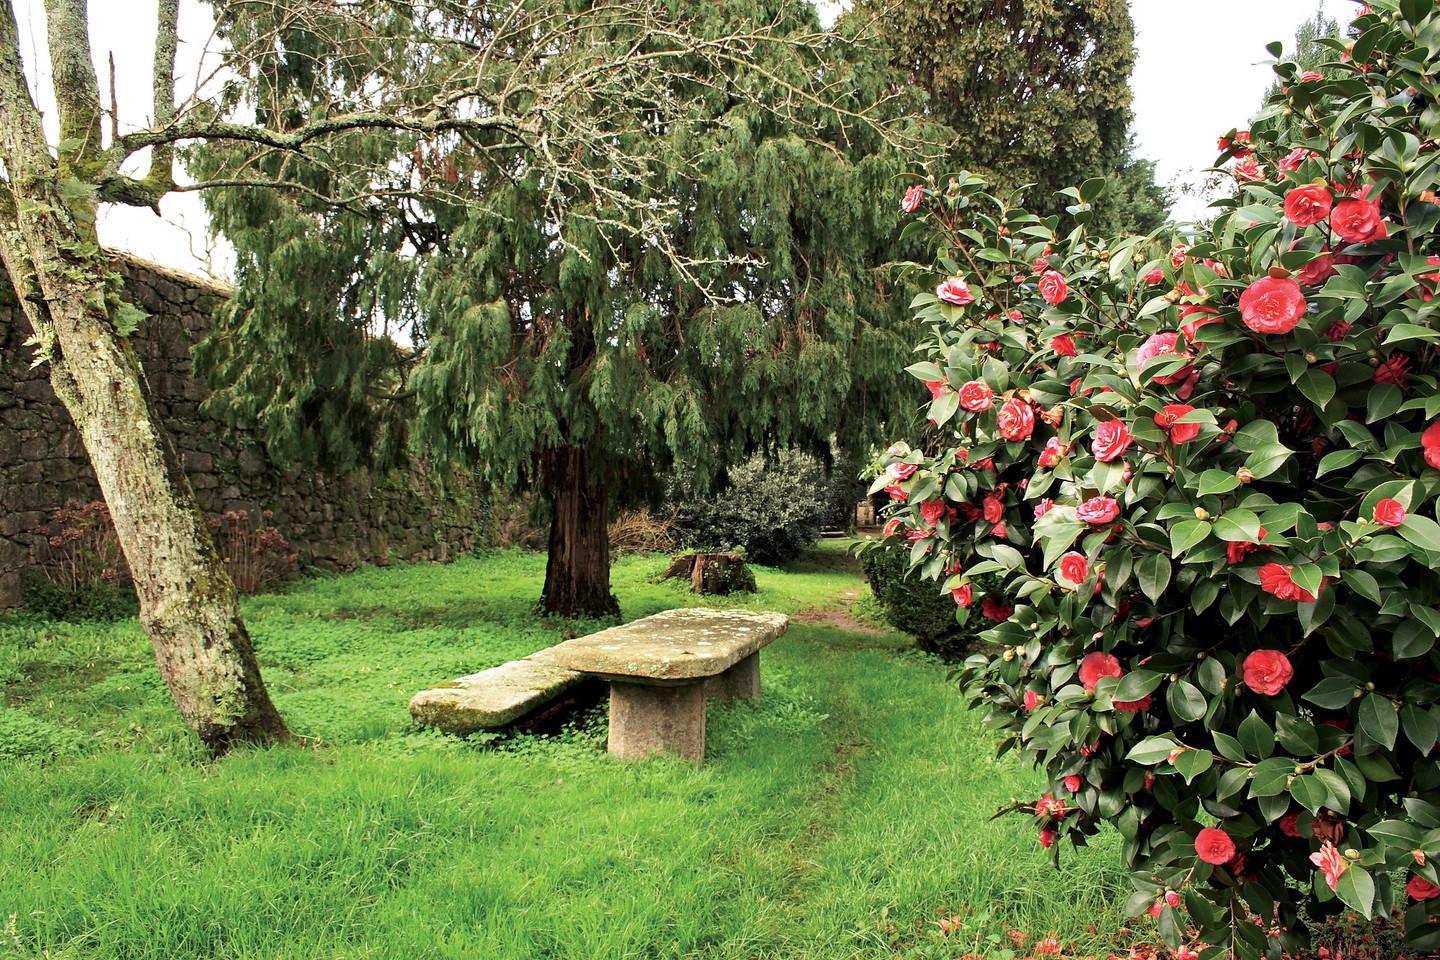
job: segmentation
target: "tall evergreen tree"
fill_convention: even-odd
[[[904,297],[870,269],[870,259],[897,230],[896,172],[906,164],[883,125],[862,121],[898,89],[884,61],[821,31],[812,5],[796,0],[755,0],[709,6],[669,0],[654,23],[607,19],[605,5],[566,4],[579,28],[535,58],[517,63],[493,38],[513,27],[483,5],[441,4],[442,30],[500,54],[477,64],[481,84],[516,90],[577,70],[569,58],[590,47],[623,47],[643,58],[674,43],[655,26],[678,22],[694,52],[680,59],[667,84],[595,105],[610,112],[615,137],[566,147],[592,179],[556,181],[533,158],[562,148],[473,129],[453,137],[356,135],[323,157],[296,160],[249,144],[209,145],[191,156],[191,169],[208,180],[241,179],[253,169],[296,186],[288,193],[239,187],[207,194],[213,224],[239,251],[238,293],[202,357],[226,410],[258,425],[279,451],[343,463],[412,445],[438,462],[474,468],[498,493],[536,484],[550,502],[551,534],[542,610],[566,615],[613,613],[606,528],[611,504],[649,495],[656,477],[680,465],[703,482],[757,449],[798,446],[827,452],[832,434],[857,447],[898,409],[893,369],[905,352]],[[435,62],[395,63],[387,45],[337,64],[322,58],[314,27],[294,34],[260,7],[238,7],[224,24],[233,38],[278,31],[282,41],[236,91],[239,99],[314,116],[334,98],[363,97],[362,79],[374,70],[414,71],[404,82],[423,85]],[[335,204],[337,186],[378,180],[399,203]],[[714,43],[759,26],[775,41],[750,44],[744,59],[711,55]],[[382,326],[408,345],[403,350],[372,335]],[[398,20],[381,31],[410,29]]]
[[[1129,84],[1134,58],[1134,27],[1125,0],[859,0],[845,18],[883,25],[882,43],[895,67],[928,93],[930,113],[956,133],[950,150],[954,163],[985,176],[1005,192],[1033,182],[1029,206],[1051,213],[1064,203],[1054,193],[1092,177],[1123,177],[1127,185],[1096,202],[1098,220],[1130,227],[1139,226],[1155,207],[1168,208],[1168,197],[1153,183],[1153,168],[1130,160],[1131,93]]]

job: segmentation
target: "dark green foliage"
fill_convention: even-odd
[[[908,574],[910,565],[906,552],[899,549],[879,548],[866,551],[860,557],[871,590],[884,612],[886,621],[897,629],[913,636],[921,649],[949,659],[958,659],[968,651],[968,637],[964,628],[955,619],[956,604],[950,596],[939,592],[934,581]]]
[[[1004,191],[1034,183],[1027,197],[1032,207],[1058,213],[1055,192],[1094,176],[1142,178],[1154,172],[1129,161],[1130,78],[1134,57],[1134,30],[1126,0],[1087,0],[1065,3],[1006,0],[858,0],[849,16],[853,21],[882,16],[891,63],[930,95],[930,113],[954,131],[951,163],[984,175]],[[1152,183],[1142,191],[1130,189],[1097,205],[1099,218],[1129,227],[1145,222],[1148,207],[1162,201]],[[1133,196],[1148,196],[1128,222]]]
[[[74,622],[97,621],[112,621],[134,616],[138,609],[138,601],[128,582],[96,582],[77,590],[72,590],[43,578],[35,578],[25,588],[22,600],[25,609],[47,619]]]
[[[723,493],[680,505],[675,522],[680,540],[685,546],[723,550],[741,547],[747,560],[772,567],[794,559],[818,540],[823,524],[833,510],[832,484],[816,458],[789,450],[772,462],[757,456],[730,471],[728,488]]]

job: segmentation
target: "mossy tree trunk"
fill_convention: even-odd
[[[0,143],[4,148],[6,189],[0,196],[0,257],[34,331],[38,357],[49,364],[51,385],[76,424],[107,504],[139,598],[142,624],[151,640],[159,668],[184,719],[213,751],[220,754],[238,741],[273,742],[289,735],[265,688],[238,606],[236,590],[220,559],[170,443],[148,399],[142,368],[131,346],[95,229],[100,143],[98,90],[90,61],[84,0],[51,0],[46,4],[63,138],[57,155],[51,155],[21,66],[13,7],[5,0],[0,7]],[[174,4],[162,1],[162,19]]]
[[[583,447],[568,446],[544,452],[542,456],[544,477],[552,508],[551,525],[545,583],[539,605],[541,612],[565,617],[619,615],[619,605],[610,588],[610,561],[608,531],[608,497],[603,464],[597,464]]]

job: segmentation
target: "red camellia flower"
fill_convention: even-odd
[[[1048,303],[1056,305],[1064,301],[1068,293],[1068,283],[1062,274],[1054,270],[1048,270],[1040,276],[1038,284],[1039,291],[1043,299]]]
[[[982,614],[989,619],[996,622],[1002,622],[1008,620],[1013,613],[1013,607],[1004,604],[991,597],[987,597],[982,600],[981,609]]]
[[[1122,456],[1132,441],[1133,437],[1127,425],[1121,420],[1109,420],[1097,425],[1092,442],[1092,452],[1098,462],[1112,462]]]
[[[1296,271],[1295,276],[1299,283],[1308,286],[1319,286],[1337,273],[1336,267],[1339,257],[1326,253],[1310,261]]]
[[[923,199],[924,194],[923,187],[917,184],[911,186],[907,189],[901,202],[901,208],[906,213],[913,213],[920,205]]]
[[[1301,835],[1298,829],[1298,822],[1299,814],[1295,812],[1290,812],[1281,817],[1277,825],[1283,835],[1293,838],[1299,838]]]
[[[931,395],[932,399],[936,399],[942,395],[949,389],[947,383],[941,379],[937,381],[926,381],[926,385]]]
[[[1301,75],[1300,80],[1302,83],[1315,82],[1323,79],[1323,75],[1315,71],[1306,71]]]
[[[1143,277],[1143,281],[1148,285],[1155,285],[1164,281],[1164,273],[1163,269],[1158,267],[1150,270]]]
[[[887,539],[893,536],[900,528],[902,524],[902,519],[898,517],[889,519],[882,530],[882,539]]]
[[[1214,865],[1224,865],[1232,859],[1236,852],[1234,842],[1221,828],[1207,827],[1199,831],[1194,844],[1197,856],[1204,862]]]
[[[1265,167],[1252,156],[1248,155],[1238,158],[1232,168],[1232,173],[1238,181],[1247,182],[1263,181],[1266,177]]]
[[[1338,319],[1331,324],[1326,333],[1326,339],[1332,342],[1340,342],[1344,340],[1352,328],[1351,324],[1342,319]]]
[[[1376,503],[1374,509],[1374,518],[1377,523],[1390,527],[1400,526],[1406,518],[1406,509],[1399,501],[1389,498],[1383,498]]]
[[[1054,844],[1057,838],[1057,833],[1053,828],[1047,827],[1040,831],[1039,841],[1043,848],[1049,848]]]
[[[1047,442],[1037,461],[1037,466],[1041,469],[1047,469],[1054,466],[1069,452],[1068,446],[1060,441],[1058,437],[1050,437]]]
[[[1425,462],[1434,469],[1440,470],[1440,421],[1436,421],[1427,427],[1421,436],[1421,443]]]
[[[1137,375],[1156,358],[1173,355],[1189,356],[1177,350],[1179,333],[1171,331],[1153,334],[1137,348],[1134,368]],[[1190,372],[1189,364],[1171,373],[1157,375],[1152,378],[1154,383],[1164,385],[1172,385],[1183,381]]]
[[[1011,442],[1026,440],[1033,434],[1035,422],[1034,412],[1029,403],[1013,396],[1003,404],[997,418],[997,426],[1003,438]]]
[[[1344,199],[1335,204],[1330,217],[1331,228],[1341,239],[1351,243],[1365,243],[1388,236],[1388,230],[1381,216],[1379,202],[1357,197]]]
[[[1273,562],[1260,567],[1259,574],[1262,590],[1284,600],[1293,600],[1304,603],[1315,603],[1318,597],[1293,582],[1292,573],[1293,568],[1289,565]],[[1323,578],[1320,586],[1323,592],[1324,583]]]
[[[1004,511],[1003,504],[999,497],[992,494],[984,498],[982,514],[984,519],[988,522],[994,524],[998,523],[1002,520]]]
[[[1296,147],[1276,164],[1279,169],[1286,172],[1297,172],[1305,160],[1318,155],[1314,152],[1303,147]]]
[[[1082,785],[1082,778],[1077,774],[1068,775],[1063,778],[1063,783],[1066,789],[1072,794],[1078,793]]]
[[[1406,892],[1416,901],[1428,901],[1440,896],[1440,888],[1430,882],[1420,875],[1413,875],[1406,885]]]
[[[1375,370],[1373,376],[1373,382],[1377,384],[1392,384],[1403,386],[1407,378],[1410,361],[1409,356],[1403,353],[1394,353],[1387,357]]]
[[[1139,713],[1147,711],[1151,706],[1153,699],[1152,695],[1147,695],[1139,701],[1114,701],[1113,706],[1117,712],[1126,713]]]
[[[1077,586],[1085,581],[1089,570],[1089,561],[1085,555],[1076,551],[1070,551],[1063,555],[1059,562],[1059,570],[1061,577],[1072,585]]]
[[[1243,321],[1250,329],[1263,334],[1283,334],[1293,330],[1306,310],[1307,303],[1296,280],[1288,278],[1278,278],[1266,276],[1253,281],[1242,294],[1239,301]]]
[[[1288,191],[1284,201],[1284,212],[1287,219],[1299,226],[1311,226],[1325,219],[1331,213],[1333,198],[1327,187],[1317,184],[1308,184]]]
[[[937,286],[935,293],[938,299],[951,304],[963,306],[974,301],[974,296],[965,281],[959,277],[950,277]]]
[[[937,526],[939,522],[946,514],[946,506],[943,500],[933,499],[921,504],[921,514],[927,525],[933,528]]]
[[[1057,355],[1071,357],[1077,356],[1078,352],[1073,336],[1068,334],[1053,336],[1050,342],[1051,348]]]
[[[1088,692],[1094,691],[1100,679],[1104,677],[1120,677],[1123,673],[1121,666],[1117,658],[1112,655],[1098,651],[1094,651],[1088,654],[1082,659],[1078,674],[1083,687]]]
[[[1250,653],[1244,660],[1242,670],[1244,683],[1253,692],[1267,696],[1274,696],[1279,694],[1293,677],[1293,667],[1284,652],[1273,650],[1257,650]]]
[[[962,385],[959,390],[959,404],[963,410],[971,412],[981,412],[990,408],[993,402],[993,391],[988,384],[981,380],[971,380]]]
[[[1049,498],[1042,498],[1036,505],[1033,512],[1033,519],[1038,520],[1051,510],[1055,505],[1053,499]]]
[[[1201,428],[1200,423],[1182,423],[1176,422],[1182,417],[1194,411],[1194,407],[1187,404],[1167,404],[1153,417],[1156,425],[1168,431],[1170,441],[1177,445],[1189,442],[1197,437]]]
[[[1082,501],[1076,508],[1076,516],[1080,521],[1093,525],[1101,525],[1112,522],[1119,517],[1119,505],[1113,498],[1098,496]]]
[[[1032,712],[1037,708],[1040,703],[1040,696],[1036,691],[1027,689],[1024,694],[1023,699],[1024,709],[1028,712]]]
[[[1195,342],[1199,328],[1207,325],[1220,322],[1217,312],[1212,308],[1199,305],[1189,304],[1181,307],[1179,313],[1180,330],[1188,341]]]
[[[917,465],[905,462],[896,462],[891,464],[886,468],[888,476],[893,479],[898,481],[902,481],[909,478],[917,469]]]
[[[1232,541],[1227,544],[1227,562],[1232,565],[1242,562],[1246,557],[1263,549],[1270,549],[1270,546],[1259,542]],[[1266,536],[1267,530],[1262,524],[1259,528],[1259,536],[1261,540]]]
[[[958,606],[968,608],[973,601],[973,586],[969,583],[965,583],[952,589],[951,592],[952,597]]]

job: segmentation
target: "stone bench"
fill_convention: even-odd
[[[706,705],[708,699],[727,700],[759,696],[759,651],[783,633],[789,618],[777,613],[696,608],[671,610],[561,644],[549,650],[554,666],[608,682],[610,695],[608,750],[619,759],[631,759],[665,751],[698,762],[704,758]]]
[[[410,701],[409,710],[415,721],[460,736],[507,726],[567,693],[585,679],[583,674],[556,666],[551,655],[559,647],[552,647],[515,661],[459,678],[437,687],[421,691]]]
[[[706,701],[756,698],[759,693],[759,651],[784,632],[789,620],[783,614],[703,609],[676,609],[562,643],[520,659],[419,692],[408,705],[415,721],[460,736],[507,726],[565,695],[591,676],[608,682],[610,694],[609,751],[626,760],[664,751],[698,761],[704,758]]]

